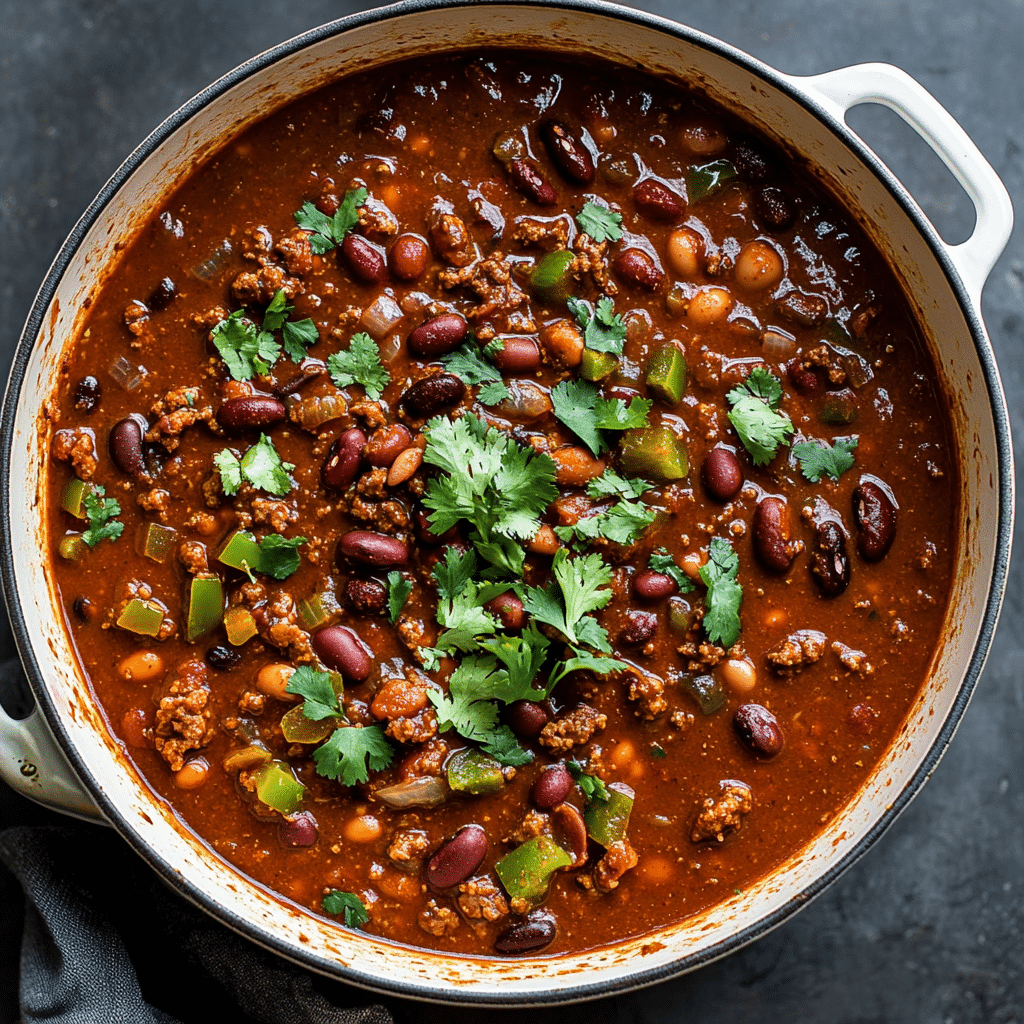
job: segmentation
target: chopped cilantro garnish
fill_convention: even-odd
[[[593,202],[587,202],[576,216],[576,220],[580,230],[588,234],[595,242],[610,241],[618,241],[622,236],[621,228],[622,216],[606,207]]]
[[[328,357],[328,367],[332,380],[337,387],[344,388],[356,383],[363,386],[368,397],[375,401],[379,399],[390,380],[390,372],[381,364],[379,346],[368,334],[361,332],[352,336],[348,350],[334,353]]]
[[[305,665],[295,668],[285,687],[286,692],[304,697],[303,713],[307,719],[318,721],[330,718],[345,719],[345,714],[340,706],[339,697],[335,689],[330,673],[318,671]]]
[[[288,473],[295,468],[294,464],[283,462],[268,435],[261,435],[260,440],[245,453],[240,460],[228,449],[224,449],[214,455],[214,462],[220,473],[223,492],[230,496],[236,494],[243,480],[275,496],[283,496],[291,490],[292,482]]]
[[[622,354],[624,342],[626,338],[626,326],[623,318],[615,313],[612,299],[604,295],[596,302],[596,307],[592,310],[589,303],[571,296],[567,301],[567,306],[584,332],[585,347],[595,351],[610,353],[618,356]]]
[[[473,550],[461,553],[449,546],[443,559],[435,564],[432,574],[438,588],[437,621],[446,629],[437,642],[437,650],[444,652],[474,650],[479,636],[494,633],[498,627],[496,618],[484,610],[483,604],[507,590],[507,584],[486,583],[481,585],[473,579],[478,563]]]
[[[726,396],[733,408],[727,415],[757,466],[767,465],[774,457],[780,444],[785,443],[792,434],[794,428],[788,415],[778,409],[783,392],[780,381],[761,366],[754,368],[745,382],[731,390]]]
[[[105,488],[99,484],[84,492],[83,502],[89,522],[89,528],[81,534],[82,539],[90,548],[95,547],[102,539],[115,540],[123,533],[123,523],[112,518],[121,514],[121,508],[116,499],[105,498]]]
[[[667,756],[667,752],[659,743],[655,742],[650,745],[650,755],[656,759],[665,759]]]
[[[604,782],[597,776],[586,773],[581,765],[574,760],[567,760],[565,764],[570,773],[579,786],[588,802],[594,800],[607,801],[610,795]]]
[[[702,623],[709,640],[727,649],[733,646],[738,638],[741,627],[739,612],[742,600],[742,588],[736,580],[739,567],[738,555],[724,538],[716,537],[711,540],[708,562],[700,569],[700,577],[707,588],[705,602],[706,612]]]
[[[649,558],[648,567],[652,570],[670,576],[678,586],[680,593],[684,593],[694,590],[693,583],[677,564],[667,549],[661,547],[651,553]]]
[[[463,341],[456,350],[442,357],[441,362],[452,373],[460,377],[467,385],[474,386],[483,385],[476,396],[483,405],[494,405],[508,398],[509,392],[496,368],[482,357],[481,352],[475,341],[470,337]],[[502,344],[496,339],[485,350],[488,354],[495,349],[491,346]]]
[[[653,403],[650,399],[633,398],[628,407],[623,399],[607,399],[601,396],[596,385],[588,381],[563,381],[551,391],[550,396],[556,417],[567,426],[597,455],[612,447],[604,431],[622,431],[646,426],[648,414]]]
[[[825,442],[798,442],[792,446],[793,453],[799,461],[802,473],[809,481],[817,483],[824,472],[838,480],[841,474],[853,467],[854,461],[853,452],[858,446],[858,437],[851,438],[837,438],[834,445],[830,446]]]
[[[556,533],[563,541],[574,537],[580,540],[591,540],[601,536],[616,544],[629,545],[636,542],[643,531],[655,521],[657,514],[655,510],[635,502],[621,500],[594,515],[583,517],[571,526],[556,528]]]
[[[608,587],[611,581],[611,569],[604,562],[599,554],[593,553],[584,557],[570,558],[566,549],[560,549],[554,556],[552,563],[553,581],[544,588],[536,587],[525,587],[523,598],[524,607],[539,621],[554,627],[574,645],[587,645],[605,653],[612,653],[607,633],[589,613],[604,607],[611,600],[612,592]]]
[[[397,571],[390,571],[387,578],[388,586],[388,597],[389,617],[392,624],[396,622],[412,590],[412,583],[401,573]]]
[[[304,202],[301,208],[293,216],[298,227],[311,231],[309,238],[312,251],[319,255],[326,253],[342,242],[344,236],[358,224],[359,217],[358,210],[366,201],[368,196],[366,188],[357,188],[347,192],[333,217],[329,217],[321,212],[309,201]]]
[[[654,486],[651,482],[637,478],[624,478],[612,469],[608,467],[602,475],[590,481],[587,487],[587,493],[591,498],[598,499],[609,497],[621,497],[629,499],[635,499],[640,497]]]
[[[324,895],[321,902],[322,908],[326,913],[333,915],[343,915],[343,922],[346,927],[353,928],[358,928],[369,921],[369,915],[365,906],[356,894],[334,889]]]
[[[258,543],[260,548],[260,563],[255,568],[260,572],[278,580],[284,580],[293,574],[302,563],[297,548],[308,540],[304,537],[285,538],[277,534],[269,534]]]
[[[375,725],[366,727],[344,726],[335,730],[313,753],[314,764],[319,774],[348,786],[368,782],[370,771],[381,771],[390,766],[394,756],[394,751],[380,726]]]

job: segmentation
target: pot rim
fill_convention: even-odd
[[[564,1004],[631,991],[676,977],[723,957],[775,928],[818,896],[866,853],[907,807],[937,765],[953,737],[975,689],[991,645],[1007,580],[1013,522],[1013,462],[1008,413],[996,363],[981,317],[941,238],[902,184],[848,126],[800,88],[796,81],[742,50],[705,33],[656,15],[600,0],[496,0],[503,7],[535,7],[611,17],[684,40],[733,62],[797,103],[839,138],[888,191],[926,242],[949,283],[977,351],[993,418],[999,471],[996,548],[977,644],[947,717],[916,772],[870,831],[790,902],[712,946],[662,966],[636,972],[625,980],[598,980],[541,992],[501,995],[458,990],[446,998],[420,984],[394,981],[384,984],[380,978],[291,945],[257,923],[214,903],[203,889],[171,868],[158,849],[144,842],[87,769],[62,722],[46,688],[17,595],[11,524],[13,511],[11,461],[16,416],[29,359],[61,279],[89,231],[106,206],[142,163],[198,112],[238,84],[303,49],[356,28],[419,12],[480,6],[485,0],[403,0],[395,4],[353,14],[307,31],[245,61],[187,101],[160,124],[129,154],[78,220],[58,252],[34,300],[15,352],[0,415],[0,482],[4,503],[3,529],[0,538],[0,578],[18,650],[34,696],[63,753],[103,813],[122,836],[174,890],[240,934],[296,964],[379,993],[435,1002],[471,1005],[528,1006]]]

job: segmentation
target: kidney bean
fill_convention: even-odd
[[[738,707],[733,718],[734,728],[744,744],[754,752],[765,758],[775,757],[784,748],[784,736],[776,718],[769,710],[758,704],[748,704]]]
[[[620,399],[628,405],[635,398],[641,397],[640,392],[633,388],[621,385],[613,385],[604,389],[605,397],[609,399]]]
[[[742,139],[734,145],[733,162],[739,174],[750,182],[757,184],[764,182],[768,177],[771,171],[771,166],[767,158],[759,147],[748,139]]]
[[[79,595],[74,600],[72,604],[72,608],[76,616],[83,622],[89,622],[94,618],[96,611],[96,606],[88,598],[83,595]]]
[[[362,283],[370,285],[379,284],[384,280],[386,272],[385,259],[380,249],[363,237],[349,233],[343,240],[340,250],[343,259],[353,276]]]
[[[310,812],[303,811],[281,821],[278,828],[278,833],[281,843],[286,846],[303,848],[314,846],[318,839],[318,828],[316,820]]]
[[[503,629],[515,631],[521,629],[525,620],[524,606],[518,596],[511,592],[508,592],[492,599],[484,604],[484,610],[498,618]]]
[[[452,542],[459,539],[458,526],[452,526],[442,534],[438,535],[431,532],[429,516],[433,513],[419,504],[413,511],[413,522],[417,537],[420,541],[433,545]]]
[[[420,418],[427,418],[461,401],[466,394],[466,387],[460,378],[451,374],[441,373],[422,379],[414,384],[404,392],[401,402],[409,413]]]
[[[145,429],[140,421],[142,417],[131,415],[112,426],[109,435],[109,451],[114,462],[121,471],[132,476],[144,475],[146,469],[142,441]]]
[[[805,366],[798,356],[787,363],[787,372],[791,381],[798,391],[804,394],[813,394],[824,388],[823,375],[814,368]]]
[[[828,597],[834,597],[844,592],[850,581],[851,568],[846,548],[846,535],[842,528],[832,520],[824,520],[816,529],[812,569],[815,580],[822,593]]]
[[[426,880],[433,889],[443,890],[459,884],[470,878],[484,860],[488,846],[486,832],[478,825],[472,824],[463,827],[450,838],[444,842],[427,863],[425,872]]]
[[[501,930],[493,943],[495,951],[502,954],[521,954],[536,951],[545,947],[552,942],[556,934],[555,918],[550,912],[542,910],[533,910],[524,918],[514,919]]]
[[[640,249],[630,248],[620,253],[613,262],[612,267],[616,274],[628,287],[654,292],[662,283],[664,275],[647,253]]]
[[[338,437],[332,444],[329,449],[321,470],[321,481],[327,489],[342,490],[348,487],[356,477],[367,439],[363,431],[357,428],[351,428]]]
[[[871,562],[879,561],[889,550],[895,537],[897,518],[897,508],[881,485],[869,479],[862,478],[852,496],[853,512],[858,530],[858,550],[864,560]]]
[[[339,554],[357,563],[371,565],[380,568],[392,568],[404,564],[408,559],[409,552],[407,543],[394,537],[368,531],[357,530],[346,533],[341,539],[338,548]]]
[[[102,387],[97,379],[90,375],[81,379],[76,385],[73,396],[75,408],[87,414],[92,412],[98,405],[102,398]]]
[[[528,739],[536,737],[550,720],[549,712],[544,704],[527,700],[519,700],[510,704],[504,709],[503,718],[505,722],[520,739]]]
[[[537,370],[541,363],[541,356],[539,347],[535,341],[529,338],[519,337],[502,337],[503,349],[494,352],[491,358],[495,366],[503,372],[516,373],[531,372]]]
[[[587,861],[588,839],[586,825],[582,815],[578,809],[571,803],[563,802],[552,808],[552,813],[561,829],[563,839],[573,855],[572,868],[581,867]]]
[[[216,645],[208,650],[205,655],[205,662],[212,668],[219,671],[226,671],[238,663],[242,658],[242,652],[237,648],[220,645]]]
[[[558,198],[555,190],[532,162],[524,159],[513,159],[508,166],[512,181],[516,188],[539,205],[544,206],[553,206],[557,204]]]
[[[346,627],[337,625],[326,627],[311,635],[310,641],[312,649],[321,662],[329,668],[340,673],[346,681],[363,682],[369,677],[372,666],[371,653],[355,632]]]
[[[633,200],[639,214],[651,220],[663,222],[673,222],[680,218],[684,211],[684,205],[682,199],[666,185],[653,179],[646,179],[635,186],[633,193]]]
[[[424,272],[430,260],[430,250],[426,241],[419,236],[411,234],[403,234],[397,238],[388,254],[389,269],[392,275],[402,281],[416,281]]]
[[[827,301],[821,296],[795,290],[789,292],[776,302],[776,307],[781,315],[791,322],[806,327],[817,327],[822,325],[827,317],[829,309]]]
[[[288,413],[285,406],[281,401],[271,396],[252,395],[230,399],[222,403],[217,412],[217,421],[226,430],[234,432],[250,429],[265,429],[283,421]]]
[[[559,764],[545,768],[538,777],[532,788],[532,798],[536,805],[543,810],[548,810],[563,802],[572,790],[574,785],[574,781],[568,770],[563,765]]]
[[[785,500],[770,496],[764,498],[758,503],[753,516],[754,547],[765,568],[774,573],[780,574],[788,570],[799,549],[791,543],[791,519],[789,507]]]
[[[166,276],[158,285],[148,300],[147,305],[151,311],[160,311],[166,308],[176,296],[176,287],[174,281]]]
[[[702,465],[702,480],[708,493],[717,500],[726,502],[738,495],[743,483],[743,471],[737,455],[727,447],[717,446],[706,455]]]
[[[467,335],[468,326],[464,318],[456,314],[449,313],[431,319],[412,330],[407,338],[408,349],[415,355],[433,358],[451,351],[457,347]]]
[[[377,614],[383,613],[387,606],[387,590],[384,585],[375,580],[358,579],[354,578],[347,581],[344,591],[344,596],[348,605],[358,612]]]
[[[577,138],[561,123],[554,121],[547,121],[540,127],[540,134],[551,158],[567,181],[583,185],[593,182],[595,174],[595,168],[591,155]]]
[[[673,594],[677,588],[676,582],[668,575],[651,570],[644,570],[635,576],[632,582],[633,593],[640,599],[653,602],[662,600]]]
[[[395,423],[380,427],[371,434],[362,453],[370,464],[376,467],[389,467],[401,452],[405,450],[411,445],[412,437],[411,433],[404,425]]]
[[[769,231],[784,231],[791,227],[796,218],[796,209],[792,199],[780,189],[775,187],[765,187],[756,194],[754,200],[754,208],[756,216],[764,228]]]
[[[641,611],[628,611],[626,618],[626,624],[619,637],[621,643],[631,646],[642,646],[651,640],[657,631],[658,623],[657,617],[654,613]]]

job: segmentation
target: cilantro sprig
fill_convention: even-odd
[[[389,619],[392,624],[396,623],[401,612],[412,590],[412,582],[401,573],[397,571],[390,571],[387,578]]]
[[[292,482],[289,473],[295,468],[294,464],[283,462],[268,435],[261,435],[257,444],[250,447],[240,459],[231,450],[226,448],[215,454],[213,461],[219,472],[224,493],[231,496],[236,494],[244,481],[275,496],[283,496],[291,490]]]
[[[479,348],[473,338],[469,337],[463,341],[457,349],[442,357],[441,361],[445,368],[462,379],[467,385],[480,387],[476,397],[483,405],[495,405],[509,397],[509,391],[496,367],[484,359]],[[484,351],[488,354],[503,348],[503,343],[496,338]]]
[[[340,697],[335,688],[331,674],[315,670],[306,665],[296,667],[285,687],[286,692],[304,698],[303,713],[306,718],[315,721],[319,721],[329,718],[345,720],[346,716],[340,702]]]
[[[337,728],[313,753],[313,761],[318,774],[348,786],[368,782],[370,771],[381,771],[390,766],[394,758],[394,749],[388,741],[382,728],[376,725],[363,727],[353,725]]]
[[[739,612],[742,601],[742,588],[736,579],[739,568],[738,556],[727,540],[715,536],[711,541],[708,561],[700,570],[699,575],[707,590],[705,601],[706,612],[702,623],[709,640],[727,649],[736,644],[741,628]]]
[[[607,399],[602,396],[594,383],[587,381],[562,381],[549,393],[556,417],[576,434],[590,449],[594,455],[598,455],[612,447],[608,432],[646,427],[648,414],[653,404],[651,400],[636,397],[627,405],[623,398]]]
[[[257,542],[260,549],[260,560],[256,570],[277,580],[288,579],[301,565],[301,557],[298,551],[300,545],[307,542],[307,538],[301,537],[286,538],[273,532]]]
[[[753,369],[746,381],[729,391],[726,397],[732,407],[728,417],[757,466],[767,465],[774,458],[780,444],[784,444],[794,431],[792,422],[787,414],[778,409],[783,393],[780,381],[764,368],[759,366]]]
[[[819,482],[822,475],[827,474],[836,480],[854,465],[853,451],[858,447],[858,437],[836,438],[833,446],[824,441],[798,442],[792,446],[792,452],[799,462],[801,470],[806,479],[814,483]]]
[[[585,347],[595,351],[610,353],[618,356],[622,354],[627,332],[624,319],[615,313],[612,299],[607,296],[601,296],[593,308],[585,301],[571,296],[567,301],[567,306],[584,332]]]
[[[609,467],[600,476],[595,478],[588,483],[587,492],[591,498],[598,499],[609,497],[622,497],[628,499],[640,498],[643,494],[654,486],[651,482],[638,478],[625,478]]]
[[[630,545],[636,542],[644,531],[656,520],[658,514],[656,510],[633,501],[620,500],[594,514],[582,517],[570,526],[556,527],[555,532],[564,542],[573,538],[582,541],[592,540],[601,537],[620,545]]]
[[[374,401],[379,399],[390,380],[390,373],[381,363],[379,346],[368,334],[361,332],[352,336],[348,349],[331,354],[327,361],[328,369],[333,383],[341,389],[358,383],[363,386],[368,397]]]
[[[114,541],[122,534],[124,527],[122,523],[114,519],[122,510],[116,499],[104,497],[106,489],[101,485],[94,485],[91,489],[85,490],[83,502],[90,527],[81,534],[83,540],[90,548],[94,548],[103,539]]]
[[[324,895],[321,902],[322,909],[327,913],[336,916],[342,916],[344,926],[351,928],[358,928],[369,921],[369,913],[361,900],[355,893],[334,889]]]
[[[652,552],[649,557],[648,566],[651,570],[667,575],[675,582],[681,593],[687,593],[694,589],[693,583],[678,565],[666,548],[662,547]]]
[[[622,237],[622,216],[607,207],[594,202],[588,201],[576,216],[576,221],[581,231],[586,232],[595,242],[616,241]]]
[[[604,782],[598,776],[586,773],[582,765],[574,760],[567,760],[564,764],[582,791],[588,803],[595,800],[605,802],[610,798],[610,794]]]
[[[358,210],[367,201],[368,193],[365,188],[356,188],[346,193],[338,209],[332,217],[325,215],[309,201],[304,202],[300,210],[294,213],[294,220],[298,226],[311,232],[309,239],[312,251],[320,256],[341,244],[345,235],[355,228],[359,220]]]

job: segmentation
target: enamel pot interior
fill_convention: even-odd
[[[716,958],[769,929],[811,898],[864,851],[907,801],[939,759],[964,709],[991,637],[1006,555],[1007,446],[999,387],[979,318],[943,261],[941,244],[892,181],[879,176],[845,130],[837,131],[791,83],[751,59],[697,33],[624,9],[591,3],[574,7],[490,4],[466,6],[403,5],[329,25],[249,62],[178,112],[133,154],[83,218],[59,256],[39,296],[15,365],[3,420],[9,462],[5,482],[9,537],[6,589],[23,655],[49,725],[103,811],[129,842],[177,889],[245,935],[309,967],[376,989],[436,1000],[504,1004],[555,1002],[620,991],[665,978]],[[92,701],[59,618],[45,560],[44,453],[40,415],[62,354],[106,268],[178,180],[233,133],[292,98],[342,74],[385,63],[393,56],[486,45],[557,47],[637,65],[705,89],[713,99],[741,110],[762,130],[815,166],[848,207],[860,216],[902,279],[926,326],[951,404],[964,480],[957,574],[943,650],[909,719],[868,783],[812,844],[777,871],[723,905],[661,932],[608,948],[576,955],[487,961],[408,949],[310,916],[246,880],[179,825],[173,812],[153,795],[134,772]]]

